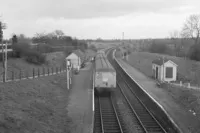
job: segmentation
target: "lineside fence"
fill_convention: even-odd
[[[6,82],[15,81],[17,81],[27,79],[32,79],[44,76],[48,76],[58,74],[65,72],[66,72],[66,68],[65,66],[62,66],[58,67],[46,67],[32,68],[32,70],[23,70],[21,69],[17,70],[13,70],[9,71],[7,75]],[[3,78],[1,74],[1,77],[0,82],[3,82],[2,78]]]

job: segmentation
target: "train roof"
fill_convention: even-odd
[[[106,57],[105,53],[98,53],[95,59],[95,67],[96,71],[104,71],[102,72],[106,71],[111,72],[115,72],[115,70],[110,63]]]

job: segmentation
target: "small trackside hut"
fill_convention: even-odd
[[[79,72],[81,65],[84,61],[85,60],[85,56],[84,53],[79,50],[76,50],[71,53],[71,54],[67,56],[66,60],[70,60],[72,64],[73,70],[77,71],[78,72]]]
[[[176,81],[177,77],[177,66],[179,66],[172,61],[168,59],[157,59],[152,62],[152,67],[153,77],[157,80],[163,82],[167,82]]]
[[[116,72],[115,70],[109,62],[104,52],[100,51],[101,52],[98,52],[95,58],[95,73],[94,78],[95,78],[94,82],[94,86],[97,91],[101,93],[102,92],[107,92],[112,91],[115,87],[116,89]]]

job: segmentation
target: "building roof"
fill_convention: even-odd
[[[85,54],[79,49],[76,50],[72,52],[75,54],[79,57],[80,57],[81,61],[83,61],[85,57]]]
[[[159,59],[153,60],[152,63],[154,64],[161,65],[159,66],[163,65],[163,63],[169,62],[168,61],[177,66],[177,64],[170,60],[166,58],[164,58],[164,60],[160,58]]]

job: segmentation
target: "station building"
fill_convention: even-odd
[[[176,81],[177,79],[177,67],[178,65],[172,61],[168,59],[157,59],[153,61],[152,64],[152,69],[153,77],[157,80],[163,82],[167,82]]]
[[[79,70],[81,66],[81,65],[84,61],[85,59],[85,55],[82,51],[78,49],[78,50],[73,51],[71,54],[66,57],[66,60],[70,60],[73,68]]]

